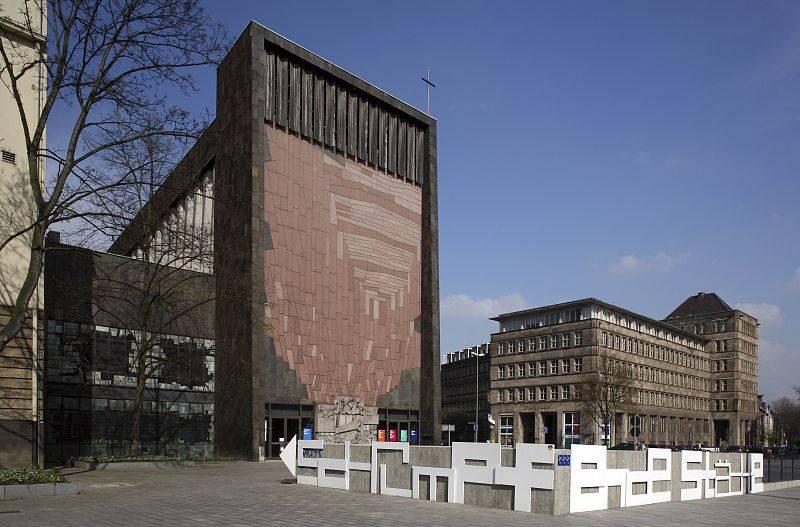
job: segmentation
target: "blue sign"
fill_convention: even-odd
[[[307,427],[303,429],[303,440],[312,440],[312,436],[313,432],[311,427]]]
[[[571,460],[571,455],[567,454],[560,454],[556,457],[558,457],[557,462],[558,466],[570,466]]]
[[[417,430],[412,428],[410,432],[410,443],[412,444],[416,444],[417,442]]]

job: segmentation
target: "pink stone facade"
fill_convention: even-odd
[[[338,396],[360,397],[368,405],[376,405],[378,397],[398,387],[402,372],[420,368],[421,344],[417,321],[421,311],[421,188],[365,165],[326,150],[281,129],[267,126],[270,159],[265,166],[265,214],[273,246],[265,251],[265,285],[268,302],[265,315],[269,334],[274,338],[277,355],[287,363],[307,389],[309,401],[328,405]]]

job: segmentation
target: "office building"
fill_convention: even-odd
[[[740,385],[731,371],[756,371],[757,343],[757,320],[739,310],[719,309],[724,304],[716,302],[694,303],[693,298],[703,298],[701,294],[686,301],[662,322],[592,298],[505,314],[493,318],[499,323],[498,332],[492,335],[490,379],[490,402],[499,440],[507,445],[516,442],[545,442],[565,446],[574,443],[614,443],[637,440],[653,444],[695,444],[718,445],[754,442],[754,415],[749,407],[751,390],[756,393],[757,385]],[[602,430],[587,414],[581,398],[582,387],[597,380],[600,367],[609,363],[623,366],[631,378],[631,399],[615,415],[609,431]],[[750,351],[744,360],[738,355],[745,346]],[[634,416],[638,416],[638,430],[633,430]],[[754,383],[749,376],[741,380]]]
[[[454,425],[455,430],[451,431],[449,436],[451,441],[474,441],[477,433],[478,441],[483,442],[489,439],[491,430],[488,418],[489,412],[488,394],[489,384],[489,369],[490,363],[489,344],[482,344],[446,354],[441,369],[442,424]],[[449,435],[444,432],[441,437],[445,438]],[[477,421],[477,430],[474,428]]]

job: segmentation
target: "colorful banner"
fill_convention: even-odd
[[[397,442],[398,440],[397,434],[397,430],[395,429],[390,429],[389,432],[389,441],[392,442]]]
[[[378,441],[381,442],[385,442],[386,440],[386,430],[382,429],[379,429],[377,433]]]

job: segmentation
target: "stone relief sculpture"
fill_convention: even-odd
[[[336,397],[332,405],[318,405],[317,431],[318,437],[339,442],[349,442],[359,444],[369,443],[373,438],[374,429],[378,425],[377,408],[366,406],[361,398],[353,397]]]

